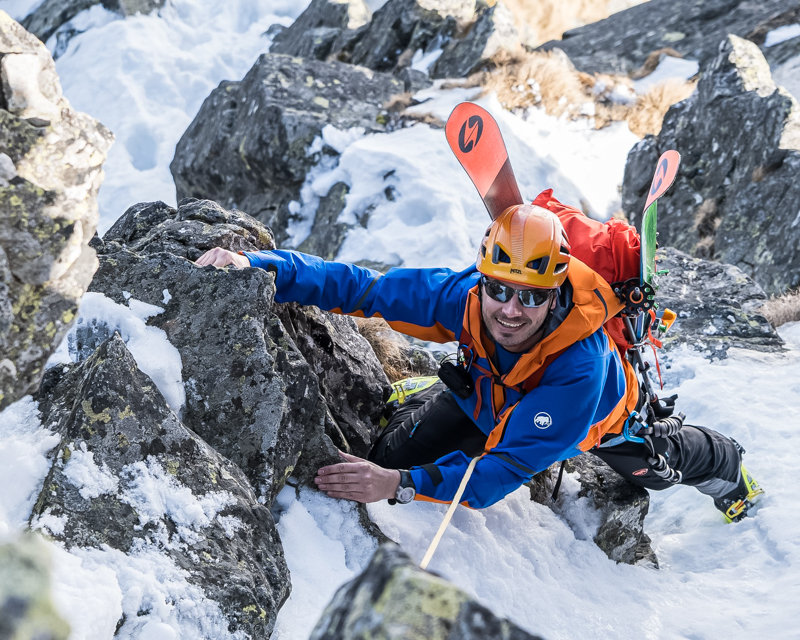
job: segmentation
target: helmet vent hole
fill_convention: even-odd
[[[486,254],[486,247],[487,246],[483,245],[481,246],[481,250],[483,258],[485,258]]]
[[[546,271],[549,264],[549,257],[545,256],[528,262],[526,266],[530,269],[535,271],[540,274],[544,274]]]
[[[502,263],[510,263],[511,261],[509,256],[499,245],[495,244],[493,250],[492,259],[493,263],[497,264]]]
[[[554,269],[554,274],[559,274],[564,272],[567,270],[568,264],[567,262],[563,262],[556,265]]]
[[[562,245],[560,249],[560,253],[563,255],[570,255],[570,251],[568,247],[563,245]]]

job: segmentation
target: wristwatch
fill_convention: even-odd
[[[393,500],[389,500],[390,504],[398,503],[401,504],[407,504],[414,500],[416,493],[416,489],[412,478],[408,470],[399,470],[401,478],[395,493],[395,497]]]

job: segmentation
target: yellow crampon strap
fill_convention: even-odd
[[[462,480],[446,514],[424,557],[420,564],[420,568],[425,570],[433,556],[444,533],[451,520],[455,510],[458,505],[477,462],[483,456],[477,456],[470,462]]]

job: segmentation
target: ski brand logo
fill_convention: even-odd
[[[549,428],[552,424],[552,419],[549,414],[544,412],[540,412],[535,415],[534,420],[534,424],[537,428],[541,429],[545,429]]]
[[[647,468],[643,468],[632,472],[632,475],[637,476],[643,476],[647,474],[648,473],[648,469]]]
[[[479,142],[483,132],[483,119],[477,115],[473,115],[466,120],[462,126],[459,133],[458,140],[459,148],[463,154],[470,153]]]
[[[659,165],[655,174],[652,184],[650,192],[651,196],[657,193],[661,187],[667,175],[669,163],[667,159],[663,159]]]

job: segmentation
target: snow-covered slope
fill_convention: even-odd
[[[793,621],[800,592],[800,515],[797,510],[795,469],[800,450],[800,322],[782,327],[781,335],[792,347],[785,356],[742,352],[714,365],[689,351],[676,356],[667,376],[667,393],[678,392],[680,407],[694,424],[709,426],[735,438],[746,448],[745,464],[767,491],[755,517],[733,525],[726,525],[708,497],[685,485],[653,495],[645,527],[661,565],[661,570],[612,563],[592,541],[594,516],[578,498],[570,519],[582,523],[573,529],[547,507],[533,502],[524,486],[499,503],[485,510],[458,509],[429,567],[468,591],[497,613],[550,640],[571,638],[624,639],[737,639],[798,637]],[[287,557],[293,578],[293,593],[279,616],[275,637],[283,640],[305,638],[336,587],[364,568],[371,549],[355,527],[356,517],[352,507],[304,489],[296,500],[292,489],[284,489],[279,529],[284,540],[303,540],[303,550],[287,547]],[[384,502],[369,506],[371,517],[416,560],[421,560],[445,513],[445,506],[426,503],[392,507]],[[577,480],[566,476],[563,491],[574,496],[579,487]]]
[[[547,508],[530,501],[524,488],[483,512],[459,509],[430,567],[473,594],[492,609],[545,638],[792,638],[800,589],[800,557],[795,469],[800,450],[800,325],[785,326],[781,333],[794,346],[786,355],[737,354],[715,365],[690,352],[674,354],[667,380],[691,421],[733,436],[748,450],[747,466],[768,492],[755,518],[726,526],[708,498],[685,486],[655,496],[645,525],[661,562],[661,570],[614,564],[591,542],[593,515],[576,499],[574,513],[575,530]],[[158,14],[121,20],[99,8],[74,19],[87,31],[75,37],[56,65],[71,104],[104,122],[117,136],[101,191],[101,234],[132,203],[159,199],[174,204],[175,193],[168,167],[176,143],[207,95],[223,79],[239,80],[270,43],[262,34],[273,23],[289,24],[308,3],[291,0],[173,0]],[[462,268],[473,259],[478,239],[488,220],[474,189],[446,147],[443,131],[420,125],[390,134],[351,137],[342,144],[338,166],[319,172],[317,190],[340,178],[352,185],[346,216],[375,202],[368,226],[350,234],[339,257],[418,266],[441,265]],[[73,639],[110,637],[122,611],[136,613],[145,602],[151,612],[139,630],[139,639],[194,637],[220,624],[214,610],[164,558],[104,551],[71,553],[57,551],[54,593],[63,615],[73,623]],[[508,114],[490,97],[481,100],[500,122],[525,197],[551,186],[564,202],[584,204],[602,218],[615,211],[626,154],[636,139],[623,124],[600,131],[558,120],[535,110],[519,115]],[[315,492],[286,490],[280,495],[280,529],[292,575],[293,594],[279,616],[276,639],[305,639],[334,590],[366,565],[374,545],[359,528],[353,505],[333,501]],[[0,414],[0,535],[22,528],[48,468],[43,454],[57,442],[28,398]],[[414,557],[421,558],[444,513],[441,506],[420,503],[401,507],[380,503],[369,508],[374,520]],[[471,96],[466,90],[430,91],[420,108],[444,119],[457,101]],[[20,19],[37,0],[6,0],[4,8]],[[396,200],[376,199],[386,188],[384,176],[391,171]],[[567,478],[564,492],[575,494],[577,482]]]

